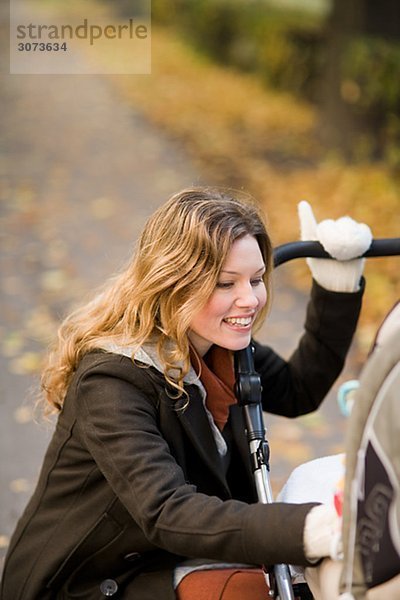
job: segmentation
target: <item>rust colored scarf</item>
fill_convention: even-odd
[[[222,431],[228,419],[229,413],[229,406],[237,402],[234,392],[234,385],[235,381],[232,352],[219,346],[213,345],[204,357],[199,356],[191,345],[190,350],[191,362],[197,373],[201,364],[200,379],[206,391],[206,406],[211,413],[218,428]]]

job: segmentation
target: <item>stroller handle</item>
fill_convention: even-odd
[[[326,258],[334,260],[324,249],[322,245],[316,241],[297,241],[280,245],[274,249],[273,254],[274,267],[277,267],[284,263],[294,259],[307,257],[318,258]],[[367,258],[374,257],[379,257],[400,255],[400,237],[395,238],[386,238],[373,240],[370,247],[362,256]]]

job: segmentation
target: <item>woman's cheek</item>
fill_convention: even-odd
[[[263,284],[261,293],[259,296],[259,309],[262,309],[265,305],[267,301],[267,291],[265,287]]]

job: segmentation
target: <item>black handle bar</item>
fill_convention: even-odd
[[[307,257],[318,258],[332,258],[324,249],[320,243],[316,241],[298,241],[281,245],[275,248],[273,254],[274,268],[284,263],[294,259]],[[373,240],[370,247],[362,256],[369,258],[372,257],[379,257],[400,255],[400,237],[396,238],[390,238]]]

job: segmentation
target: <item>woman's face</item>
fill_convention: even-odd
[[[203,356],[213,344],[232,350],[244,349],[250,342],[252,327],[257,314],[265,305],[267,298],[266,290],[262,277],[265,271],[265,264],[257,241],[252,235],[246,235],[233,243],[220,273],[216,288],[204,307],[193,318],[189,332],[189,338],[198,353]]]

